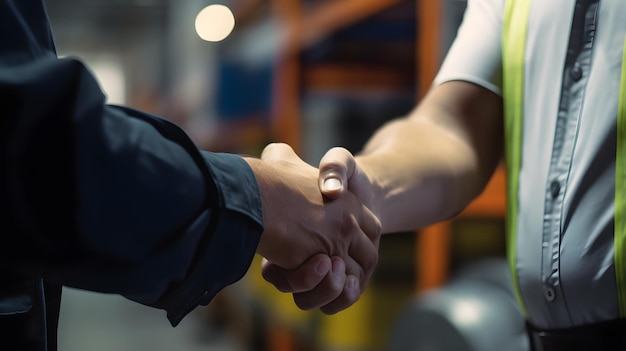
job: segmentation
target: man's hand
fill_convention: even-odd
[[[330,199],[336,199],[349,192],[353,193],[359,201],[375,213],[378,218],[378,213],[374,199],[376,193],[371,181],[365,171],[358,164],[355,158],[347,149],[340,147],[336,147],[328,150],[321,160],[319,166],[319,189],[324,196]]]
[[[331,201],[324,199],[319,188],[319,171],[303,161],[286,144],[269,144],[264,151],[261,161],[248,160],[256,174],[263,203],[263,213],[265,229],[257,251],[272,263],[264,263],[263,272],[264,277],[282,291],[293,292],[296,304],[303,309],[321,308],[324,313],[335,313],[353,304],[365,289],[377,263],[381,226],[376,216],[351,193],[346,193]],[[320,267],[325,259],[330,259],[330,267]],[[322,261],[316,254],[326,255]],[[319,272],[329,272],[322,277]]]
[[[391,120],[377,130],[365,144],[358,157],[353,157],[346,149],[332,148],[320,162],[319,190],[332,204],[354,197],[371,210],[380,221],[382,233],[391,233],[418,229],[452,217],[462,210],[481,192],[499,162],[502,150],[502,98],[489,90],[469,82],[451,81],[434,87],[408,116]],[[280,276],[291,282],[297,274],[288,275],[284,272],[270,277]],[[360,280],[362,290],[366,285]],[[308,292],[316,292],[318,287]]]

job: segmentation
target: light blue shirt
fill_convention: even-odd
[[[626,34],[626,3],[620,0],[583,1],[569,0],[533,0],[530,9],[526,55],[522,155],[518,197],[517,272],[521,295],[532,323],[541,328],[562,328],[620,318],[613,255],[617,115],[624,41]],[[436,79],[435,84],[453,80],[469,81],[501,94],[502,48],[502,30],[505,0],[470,0],[459,32]]]

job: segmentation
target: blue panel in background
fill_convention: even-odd
[[[219,63],[217,95],[217,106],[218,118],[223,121],[230,121],[252,117],[269,116],[271,111],[272,95],[273,67],[271,64],[250,66],[240,62],[223,61]]]

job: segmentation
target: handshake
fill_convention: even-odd
[[[257,252],[264,257],[262,268],[263,277],[280,291],[292,293],[298,307],[305,310],[318,308],[326,314],[335,314],[356,302],[366,287],[378,261],[378,249],[382,228],[374,203],[375,191],[365,172],[358,166],[352,154],[343,148],[334,148],[328,151],[320,162],[319,170],[306,163],[286,144],[270,144],[263,151],[261,160],[246,158],[256,176],[262,202],[264,229]]]

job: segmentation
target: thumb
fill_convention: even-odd
[[[355,170],[356,164],[353,155],[346,149],[342,147],[335,147],[326,152],[320,161],[319,168],[319,176],[318,181],[320,190],[324,196],[333,199],[340,197],[344,192],[348,190],[348,182]]]

